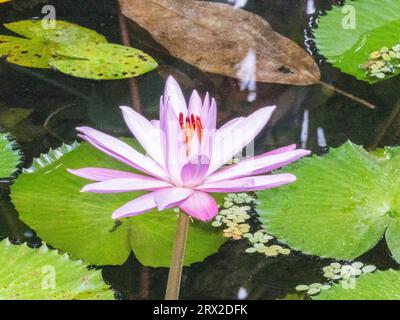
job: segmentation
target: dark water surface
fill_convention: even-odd
[[[292,143],[299,143],[304,109],[310,111],[308,148],[319,153],[315,132],[319,126],[324,129],[329,146],[339,146],[348,139],[365,146],[371,146],[400,97],[399,90],[400,81],[396,78],[371,86],[346,75],[324,63],[320,65],[323,80],[379,106],[376,110],[370,110],[355,102],[318,86],[299,87],[273,84],[257,84],[257,101],[248,104],[245,94],[240,92],[238,81],[221,76],[205,74],[165,54],[165,50],[149,39],[147,32],[139,31],[132,36],[132,44],[153,56],[160,64],[160,69],[139,77],[138,82],[144,115],[150,118],[158,118],[158,102],[166,75],[170,73],[181,76],[177,79],[185,82],[187,93],[195,88],[202,92],[208,91],[218,99],[220,124],[235,116],[248,114],[260,107],[275,104],[279,106],[269,126],[256,141],[257,152]],[[53,147],[57,147],[63,142],[72,143],[75,139],[75,127],[79,125],[89,125],[117,136],[129,134],[121,118],[118,105],[130,104],[128,81],[93,81],[73,78],[56,72],[30,69],[0,62],[0,112],[9,108],[24,108],[32,111],[29,117],[14,125],[0,121],[0,126],[11,133],[21,147],[24,155],[24,166],[29,166],[33,158]],[[320,268],[331,261],[296,253],[275,258],[266,258],[262,255],[248,255],[243,253],[248,243],[244,240],[226,243],[218,253],[184,270],[181,297],[185,299],[207,298],[214,299],[235,299],[240,287],[246,288],[250,299],[271,299],[282,298],[293,291],[296,285],[303,283],[324,282]],[[163,298],[168,270],[164,268],[143,268],[132,255],[123,266],[103,267],[103,277],[116,291],[116,297],[125,299]],[[48,2],[56,7],[58,19],[69,21],[93,29],[106,36],[110,42],[120,43],[120,34],[115,0],[59,0]],[[256,13],[268,20],[276,30],[304,47],[304,31],[308,26],[310,17],[306,13],[306,1],[276,0],[250,0],[245,9]],[[0,187],[0,238],[11,237],[14,242],[28,241],[32,247],[40,244],[33,231],[21,222],[8,197],[9,187],[3,184]],[[12,8],[0,9],[0,21],[4,23],[41,16],[41,4],[22,11]],[[382,269],[395,266],[383,242],[359,260],[374,264]],[[379,145],[397,145],[400,137],[400,119],[385,134]],[[316,1],[317,8],[323,9],[328,7],[327,1]],[[45,128],[46,119],[54,113],[52,117]],[[0,34],[8,34],[4,27]]]

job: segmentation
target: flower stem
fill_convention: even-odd
[[[185,249],[189,223],[189,216],[180,210],[176,236],[173,248],[167,286],[165,297],[165,300],[178,300],[179,296],[180,287]]]

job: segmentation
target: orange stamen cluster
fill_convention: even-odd
[[[183,132],[185,145],[186,145],[186,151],[187,157],[190,153],[190,147],[193,136],[196,132],[200,144],[202,137],[202,125],[200,117],[192,115],[184,117],[183,113],[179,113],[179,123],[181,128]]]

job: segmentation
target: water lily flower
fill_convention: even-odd
[[[217,215],[218,209],[216,201],[209,193],[225,193],[254,191],[276,187],[296,181],[296,177],[290,173],[270,174],[266,173],[286,165],[310,153],[306,150],[298,149],[293,145],[285,147],[243,160],[236,164],[225,166],[231,159],[245,148],[265,126],[276,107],[263,107],[249,116],[233,119],[220,128],[216,129],[217,110],[215,100],[206,95],[203,101],[195,90],[191,96],[188,107],[181,89],[173,77],[169,77],[166,83],[165,91],[160,102],[160,121],[150,121],[127,106],[121,107],[123,117],[129,129],[148,154],[142,154],[123,141],[89,127],[77,127],[80,137],[102,152],[133,168],[134,172],[114,170],[103,168],[84,168],[75,170],[69,169],[70,173],[96,182],[83,187],[82,192],[107,193],[127,192],[140,190],[149,192],[134,199],[115,211],[111,216],[116,219],[138,215],[156,208],[160,210],[177,207],[196,219],[204,221],[210,220]]]

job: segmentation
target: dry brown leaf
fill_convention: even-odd
[[[257,72],[256,77],[258,82],[265,82],[298,85],[310,85],[320,82],[320,71],[313,58],[294,42],[274,31],[268,22],[259,16],[240,9],[236,9],[228,4],[188,0],[119,0],[123,14],[149,32],[154,39],[168,50],[171,55],[197,67],[203,71],[237,78],[237,66],[246,56],[251,48],[255,51],[257,59]]]

